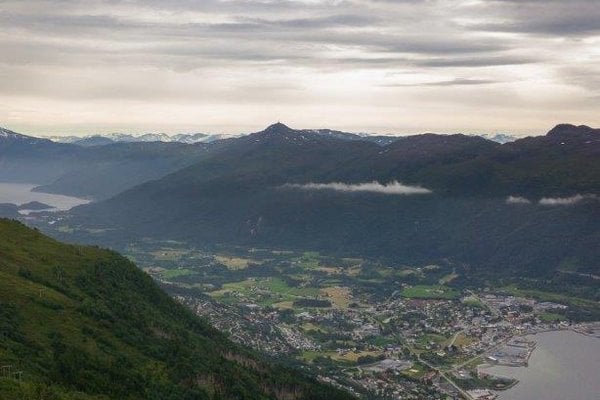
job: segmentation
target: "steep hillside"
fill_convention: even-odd
[[[256,356],[232,343],[162,292],[150,278],[119,254],[94,247],[71,246],[59,243],[14,221],[0,220],[0,359],[3,368],[0,377],[0,399],[76,399],[80,400],[155,399],[346,399],[348,395],[313,381],[294,371],[262,361]]]
[[[178,143],[144,142],[139,143],[118,143],[86,148],[79,152],[75,159],[65,162],[70,165],[66,172],[52,182],[38,187],[36,191],[99,199],[109,198],[125,190],[150,180],[154,180],[199,161],[209,152],[208,146],[203,144],[189,145]]]
[[[0,181],[34,183],[50,182],[68,171],[73,161],[73,156],[79,152],[80,147],[72,145],[55,143],[49,140],[19,134],[6,129],[0,128]]]
[[[100,146],[87,147],[64,143],[56,143],[49,140],[23,135],[7,130],[0,130],[0,181],[34,183],[41,185],[37,190],[45,192],[97,199],[109,198],[124,190],[147,181],[156,179],[199,161],[209,150],[209,145],[204,144],[188,145],[180,143],[147,142],[131,143],[117,143]]]

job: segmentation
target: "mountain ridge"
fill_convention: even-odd
[[[577,256],[582,262],[597,268],[592,240],[600,235],[591,218],[599,212],[596,194],[600,192],[600,178],[598,129],[579,133],[578,127],[566,142],[554,135],[529,138],[502,145],[481,138],[427,134],[404,138],[384,146],[364,141],[347,141],[277,126],[236,140],[215,151],[199,162],[154,181],[147,182],[100,203],[77,207],[70,212],[66,224],[111,230],[111,234],[124,240],[140,237],[186,240],[196,243],[221,243],[314,250],[379,256],[411,262],[431,262],[437,259],[451,258],[497,271],[522,269],[523,273],[550,271],[564,259]],[[384,185],[396,181],[401,184],[428,189],[428,194],[413,197],[410,190],[394,195],[387,194]],[[548,243],[527,247],[526,242],[537,235],[545,236]],[[352,187],[375,181],[370,192],[356,192]],[[508,200],[512,197],[525,198],[527,203],[518,205]],[[563,238],[556,233],[557,226],[566,232]]]
[[[240,137],[249,135],[251,133],[229,134],[189,133],[168,134],[164,133],[148,133],[140,134],[118,133],[108,133],[106,134],[93,134],[78,136],[38,136],[38,138],[49,140],[58,143],[76,144],[82,146],[98,146],[112,143],[135,142],[146,142],[159,141],[167,143],[170,142],[177,142],[189,144],[200,143],[208,143],[220,140]],[[375,133],[354,133],[325,128],[311,129],[302,129],[302,131],[316,133],[325,136],[336,137],[340,139],[353,140],[363,140],[375,142],[381,145],[388,144],[400,138],[408,136],[413,136],[416,134],[395,134],[383,135]],[[500,133],[495,134],[484,133],[480,134],[471,134],[467,136],[477,136],[503,144],[514,141],[519,139],[519,137]],[[10,131],[7,129],[0,128],[0,132],[3,130]],[[36,136],[29,135],[31,138]]]

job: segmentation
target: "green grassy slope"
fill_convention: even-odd
[[[288,399],[342,399],[350,396],[305,377],[296,371],[269,365],[250,352],[235,345],[162,292],[152,280],[127,260],[116,253],[93,247],[65,245],[13,221],[0,219],[0,366],[11,365],[11,372],[23,371],[22,380],[6,376],[8,372],[5,368],[0,375],[0,400],[23,399],[205,399],[212,398],[263,399],[271,398]]]

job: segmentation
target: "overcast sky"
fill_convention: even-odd
[[[84,134],[110,132],[202,132],[231,133],[256,131],[277,120],[299,128],[325,127],[352,131],[406,134],[428,131],[443,132],[540,134],[560,122],[600,126],[600,9],[599,0],[467,0],[463,1],[359,0],[47,0],[0,1],[0,126],[31,134]]]

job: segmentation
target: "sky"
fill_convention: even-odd
[[[404,134],[427,132],[542,134],[561,121],[600,127],[600,6],[598,0],[229,0],[0,0],[0,126],[28,134],[79,135],[114,132],[144,133],[149,132],[181,133],[186,132],[241,133],[257,131],[278,120],[296,128],[329,128],[357,132]]]

